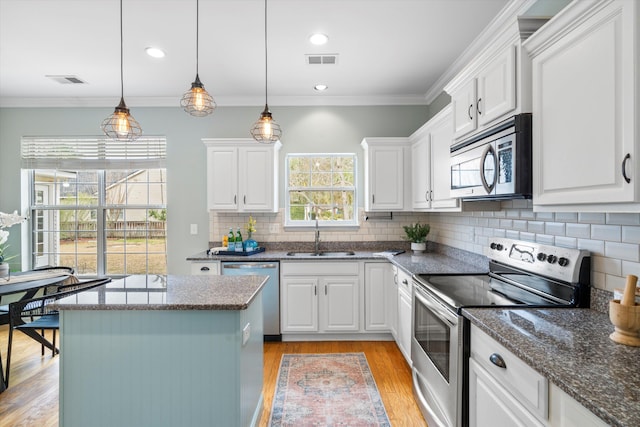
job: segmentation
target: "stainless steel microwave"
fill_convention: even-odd
[[[490,200],[531,198],[532,190],[532,182],[531,113],[517,115],[468,140],[456,144],[451,147],[451,196],[465,200]]]

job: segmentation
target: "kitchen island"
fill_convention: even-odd
[[[60,301],[57,305],[61,312],[60,405],[60,426],[205,426],[212,425],[245,426],[257,424],[262,410],[263,362],[262,289],[267,278],[263,276],[149,276],[128,277]]]

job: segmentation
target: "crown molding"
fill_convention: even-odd
[[[333,96],[322,95],[318,96],[270,96],[268,106],[403,106],[429,105],[423,94],[401,96],[367,96],[363,97]],[[76,97],[58,98],[39,98],[5,97],[0,99],[0,108],[113,108],[119,103],[119,98],[111,97],[80,98]],[[127,97],[125,101],[128,107],[132,108],[139,107],[171,107],[180,108],[179,102],[180,96],[174,97]],[[215,100],[218,107],[242,107],[246,106],[257,107],[264,107],[264,97],[229,97],[219,96]]]
[[[517,16],[522,15],[535,4],[538,0],[514,0],[509,2],[476,38],[436,81],[426,93],[425,98],[430,105],[442,92],[447,84],[451,80],[476,56],[485,49],[491,40],[500,35],[505,26],[513,21]]]

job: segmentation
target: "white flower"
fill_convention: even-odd
[[[0,212],[0,263],[5,262],[4,252],[8,246],[6,244],[8,240],[9,236],[9,231],[2,230],[4,229],[23,222],[28,218],[18,215],[17,211],[15,211],[11,214]]]

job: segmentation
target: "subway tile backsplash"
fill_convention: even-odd
[[[335,229],[321,231],[321,242],[353,242],[355,250],[358,242],[390,242],[402,240],[404,233],[402,226],[417,221],[430,223],[431,229],[428,239],[440,244],[480,254],[493,236],[524,240],[565,247],[584,249],[592,252],[592,286],[611,292],[617,288],[623,288],[627,274],[640,275],[640,213],[571,213],[533,212],[531,201],[524,200],[500,201],[500,209],[493,211],[474,211],[450,213],[393,213],[393,220],[377,219],[365,220],[365,213],[360,209],[360,227],[345,230]],[[313,242],[314,234],[311,228],[299,230],[283,229],[283,211],[276,213],[255,213],[251,214],[257,221],[257,231],[253,237],[260,242]],[[249,214],[210,213],[210,240],[215,246],[228,231],[229,227],[240,227],[244,235]]]

